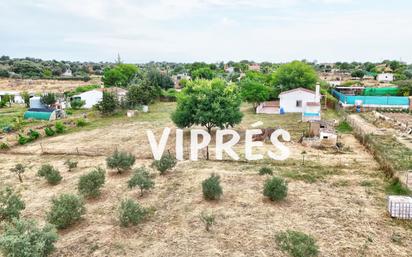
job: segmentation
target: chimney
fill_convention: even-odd
[[[321,95],[320,94],[320,85],[318,82],[316,85],[315,100],[315,102],[320,102]]]

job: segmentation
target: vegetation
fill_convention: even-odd
[[[52,199],[52,206],[50,211],[47,215],[47,221],[55,226],[59,229],[63,229],[68,227],[78,221],[85,212],[84,201],[79,196],[68,194],[63,194],[58,197]]]
[[[150,83],[146,80],[136,80],[128,87],[128,91],[126,95],[126,103],[129,109],[135,109],[141,106],[142,105],[148,105],[154,101],[159,95],[160,92],[159,87]]]
[[[273,176],[271,179],[267,179],[264,185],[264,188],[263,195],[267,197],[273,201],[279,201],[284,199],[287,195],[288,187],[287,182],[282,178]]]
[[[64,164],[68,167],[68,171],[70,172],[75,168],[77,167],[78,163],[79,162],[74,160],[68,159],[67,159]]]
[[[76,121],[76,126],[79,127],[83,127],[87,125],[87,124],[86,120],[85,120],[81,118]]]
[[[55,124],[55,129],[56,133],[60,134],[64,133],[64,132],[66,128],[63,124],[62,122],[58,121]]]
[[[103,92],[103,97],[101,101],[96,105],[98,110],[104,115],[110,115],[114,113],[118,105],[117,97],[113,94],[108,92]]]
[[[176,126],[180,128],[190,127],[194,125],[199,125],[207,128],[209,134],[214,127],[225,128],[232,127],[241,122],[243,115],[240,111],[241,97],[236,86],[232,84],[229,85],[224,81],[220,79],[215,79],[211,81],[203,80],[198,80],[193,82],[189,82],[179,95],[177,99],[177,107],[171,117]],[[207,147],[207,159],[209,159],[209,152]]]
[[[20,164],[16,164],[15,167],[11,168],[10,170],[11,172],[16,174],[18,177],[21,184],[23,182],[22,177],[22,175],[25,171],[25,167],[24,165],[19,163]]]
[[[104,72],[102,79],[103,82],[106,87],[115,87],[113,86],[126,88],[132,80],[136,77],[139,72],[139,70],[136,65],[130,64],[126,64],[118,63],[117,65],[112,68],[107,68]]]
[[[4,257],[45,257],[50,255],[55,250],[54,244],[57,240],[58,236],[54,227],[48,224],[46,224],[43,228],[39,228],[34,220],[16,219],[13,222],[5,225],[3,233],[0,237],[0,251]]]
[[[169,153],[167,153],[163,155],[160,160],[154,160],[152,164],[160,173],[161,175],[165,173],[167,171],[171,169],[177,164],[177,160]]]
[[[206,200],[216,200],[220,199],[220,198],[223,193],[222,186],[221,188],[220,181],[220,176],[213,174],[208,178],[206,179],[202,182],[202,189],[203,195]]]
[[[337,131],[341,133],[350,133],[354,130],[353,129],[350,125],[350,124],[345,121],[341,121],[337,127],[336,128]]]
[[[40,100],[42,104],[49,106],[50,106],[56,103],[57,99],[56,95],[53,93],[48,93],[44,95],[43,95]]]
[[[211,227],[215,224],[215,216],[211,213],[202,212],[201,215],[201,220],[205,225],[205,227],[206,231],[210,231]]]
[[[126,199],[122,201],[118,210],[119,214],[119,219],[121,226],[126,227],[130,226],[131,225],[136,225],[138,224],[144,219],[148,212],[146,209],[136,202],[130,199]]]
[[[131,188],[137,187],[141,188],[140,189],[140,195],[143,196],[145,190],[148,190],[154,187],[154,181],[151,179],[149,171],[144,167],[143,167],[136,169],[133,176],[132,177],[128,182],[128,188],[133,189]]]
[[[4,220],[9,221],[10,221],[15,218],[19,219],[20,215],[20,212],[25,209],[25,204],[21,199],[19,195],[15,193],[11,187],[5,187],[0,190],[0,222]]]
[[[388,185],[386,187],[386,192],[391,195],[412,195],[412,192],[407,186],[403,185],[399,178],[395,177],[390,180]]]
[[[299,231],[287,230],[288,231],[278,233],[276,236],[276,242],[281,251],[288,253],[291,257],[311,257],[318,256],[318,251],[319,253],[318,247],[314,238]]]
[[[91,198],[97,197],[101,194],[100,188],[104,185],[105,181],[105,172],[106,171],[99,167],[89,173],[80,177],[78,184],[78,189],[80,194],[86,197]]]
[[[37,174],[41,177],[45,177],[48,183],[52,185],[55,185],[59,183],[62,179],[62,178],[59,171],[52,166],[48,164],[44,164],[46,165],[42,165]]]
[[[261,82],[249,79],[245,79],[240,82],[240,90],[243,101],[245,101],[253,104],[254,109],[256,109],[259,104],[269,99],[271,91],[269,87],[266,86],[262,83]]]
[[[80,109],[84,106],[86,102],[83,100],[77,99],[75,99],[70,102],[70,106],[71,108],[76,110]]]
[[[271,168],[267,167],[263,167],[259,169],[259,175],[264,175],[268,174],[269,175],[273,175],[273,170]]]
[[[57,132],[50,127],[47,127],[44,129],[46,136],[50,137],[55,135],[56,133]]]
[[[114,153],[110,156],[106,158],[106,163],[108,167],[112,169],[116,169],[119,173],[130,170],[133,165],[134,165],[135,161],[135,157],[130,153],[124,152],[120,152],[116,149]]]

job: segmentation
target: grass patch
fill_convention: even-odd
[[[284,170],[280,172],[281,176],[282,176],[296,180],[300,180],[308,183],[312,183],[316,182],[320,180],[324,180],[327,176],[340,174],[341,170],[332,167],[316,165],[310,166],[304,166],[296,167],[296,168],[292,170]]]
[[[395,195],[409,195],[411,194],[411,190],[410,190],[405,186],[402,184],[398,178],[395,178],[390,181],[390,183],[386,186],[385,190],[388,194]]]
[[[341,121],[343,122],[340,122],[338,126],[337,125],[336,130],[340,133],[350,133],[354,130],[353,129],[350,125],[350,124],[345,121]]]

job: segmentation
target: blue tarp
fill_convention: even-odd
[[[395,96],[351,96],[345,95],[341,93],[334,89],[333,91],[332,89],[332,94],[337,98],[338,98],[340,102],[345,104],[354,105],[357,100],[361,100],[363,105],[402,105],[409,106],[409,98],[407,97]]]

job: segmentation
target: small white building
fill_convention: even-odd
[[[23,98],[20,94],[20,92],[16,91],[0,91],[0,102],[4,96],[7,95],[12,96],[12,101],[13,103],[22,104],[24,103],[24,99]]]
[[[74,96],[72,97],[73,101],[74,99],[78,99],[84,101],[85,101],[85,105],[82,107],[85,108],[89,109],[91,108],[102,100],[103,96],[103,92],[101,90],[95,89],[96,90],[91,90]]]
[[[63,74],[60,76],[67,77],[72,77],[73,76],[72,72],[70,68],[67,68]]]
[[[392,82],[394,79],[394,75],[391,73],[380,73],[382,74],[378,74],[376,79],[378,80],[376,81],[383,82]]]
[[[318,84],[316,87],[316,92],[305,88],[297,88],[287,91],[285,91],[279,94],[280,102],[280,108],[282,112],[289,113],[302,113],[304,112],[308,102],[320,103],[321,96],[320,93],[320,87]]]

